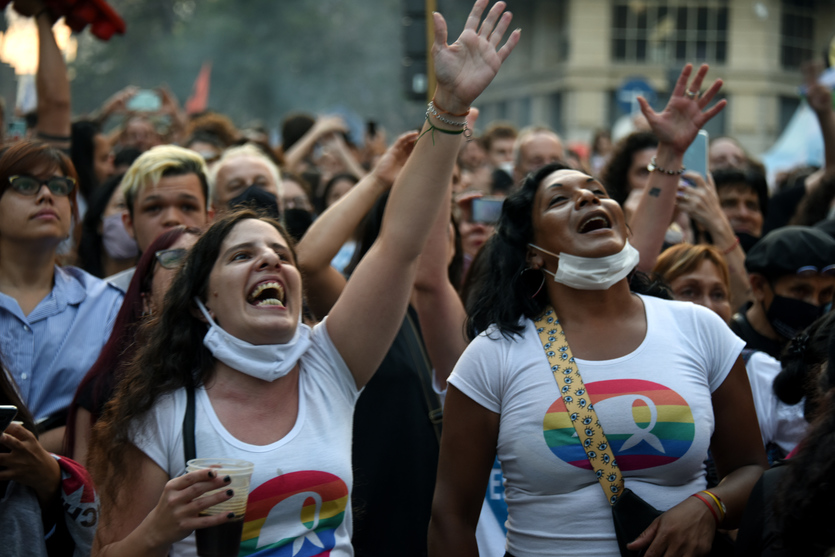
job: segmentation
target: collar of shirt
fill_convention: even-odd
[[[57,265],[55,269],[53,289],[36,307],[28,316],[24,316],[17,300],[0,292],[0,307],[4,307],[24,323],[33,323],[60,313],[69,305],[78,305],[86,298],[87,292],[78,279]]]

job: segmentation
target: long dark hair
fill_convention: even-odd
[[[138,348],[137,337],[137,328],[145,320],[143,296],[152,293],[152,283],[156,262],[155,252],[170,248],[185,234],[200,236],[202,231],[192,227],[178,226],[163,233],[154,240],[140,258],[116,319],[110,336],[95,362],[80,383],[69,409],[64,442],[64,454],[72,456],[74,451],[75,431],[75,422],[79,406],[80,396],[89,391],[92,396],[90,403],[91,425],[96,423],[106,402],[112,397],[114,389],[123,375],[126,366],[132,359]]]
[[[467,335],[472,339],[491,325],[496,325],[503,336],[508,339],[523,332],[525,326],[519,322],[521,317],[534,318],[540,315],[549,303],[541,272],[529,269],[527,259],[528,244],[533,241],[534,232],[532,216],[535,196],[541,182],[552,173],[561,170],[575,170],[565,164],[557,162],[547,165],[524,179],[521,188],[505,199],[495,233],[482,247],[478,257],[478,265],[473,264],[469,271],[474,275],[469,278],[464,301],[467,312]],[[669,289],[659,280],[635,270],[630,277],[630,289],[635,292],[668,300],[672,299]]]
[[[120,184],[123,174],[110,177],[88,197],[88,207],[82,222],[82,232],[78,250],[78,266],[89,273],[99,278],[105,278],[105,271],[102,263],[103,247],[103,231],[99,231],[102,224],[102,215],[115,191]]]
[[[573,170],[563,163],[552,163],[525,177],[520,189],[505,199],[495,233],[482,247],[481,263],[470,280],[469,293],[465,302],[468,316],[467,327],[468,335],[472,338],[492,324],[496,325],[505,337],[521,333],[524,327],[518,323],[521,316],[532,318],[540,314],[548,304],[546,292],[542,289],[536,293],[542,280],[541,272],[527,271],[526,253],[534,233],[532,221],[534,198],[542,180],[554,172],[561,170]]]
[[[211,380],[215,360],[203,343],[207,325],[197,317],[199,313],[193,298],[206,299],[210,274],[219,256],[223,241],[238,223],[251,219],[261,220],[270,224],[280,233],[290,248],[294,265],[296,260],[293,241],[279,222],[249,209],[240,209],[231,212],[215,222],[193,246],[185,263],[175,278],[164,299],[163,308],[159,315],[153,316],[143,325],[139,333],[143,342],[125,371],[124,377],[93,431],[91,447],[90,469],[97,484],[101,487],[102,502],[105,507],[114,505],[121,486],[136,473],[135,463],[126,458],[131,445],[130,428],[135,419],[149,411],[161,395],[186,387],[198,387]]]
[[[628,181],[628,173],[636,153],[643,150],[657,147],[658,140],[654,133],[649,131],[637,131],[627,136],[618,142],[613,149],[608,162],[601,172],[601,181],[605,186],[611,198],[623,205],[629,195],[631,188]]]
[[[780,525],[784,547],[797,555],[821,555],[832,547],[833,535],[831,529],[834,490],[831,479],[835,471],[835,364],[835,334],[829,334],[828,345],[828,363],[826,371],[816,377],[820,398],[819,413],[811,425],[796,455],[792,459],[778,487],[774,507]]]

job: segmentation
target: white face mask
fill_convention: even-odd
[[[215,358],[234,369],[261,380],[271,382],[288,374],[296,364],[302,355],[310,347],[310,327],[299,322],[294,336],[288,343],[280,344],[254,345],[231,335],[216,324],[201,301],[195,296],[196,304],[209,323],[209,329],[202,341]]]
[[[560,258],[556,274],[542,268],[541,270],[553,276],[554,281],[576,289],[585,290],[606,290],[627,276],[638,264],[640,257],[639,252],[626,240],[623,250],[613,255],[597,258],[591,258],[573,255],[565,253],[555,254],[530,243],[529,246],[542,252]]]

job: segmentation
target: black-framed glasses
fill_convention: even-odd
[[[53,195],[62,197],[67,196],[73,191],[76,185],[76,181],[70,177],[51,177],[46,180],[42,180],[30,175],[15,175],[8,178],[12,188],[19,193],[26,196],[35,196],[45,184]]]
[[[184,262],[188,254],[188,250],[184,248],[175,248],[171,249],[161,250],[154,253],[157,261],[163,268],[171,270],[178,269]]]

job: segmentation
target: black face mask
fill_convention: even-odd
[[[775,294],[771,303],[766,312],[766,316],[775,331],[784,338],[790,339],[810,325],[824,313],[824,308],[797,299],[780,296]]]
[[[736,235],[740,241],[740,245],[744,252],[747,253],[761,237],[751,235],[743,232],[736,233]]]
[[[298,242],[305,233],[313,221],[313,214],[305,210],[293,208],[294,209],[285,209],[283,217],[283,222],[289,234]]]

